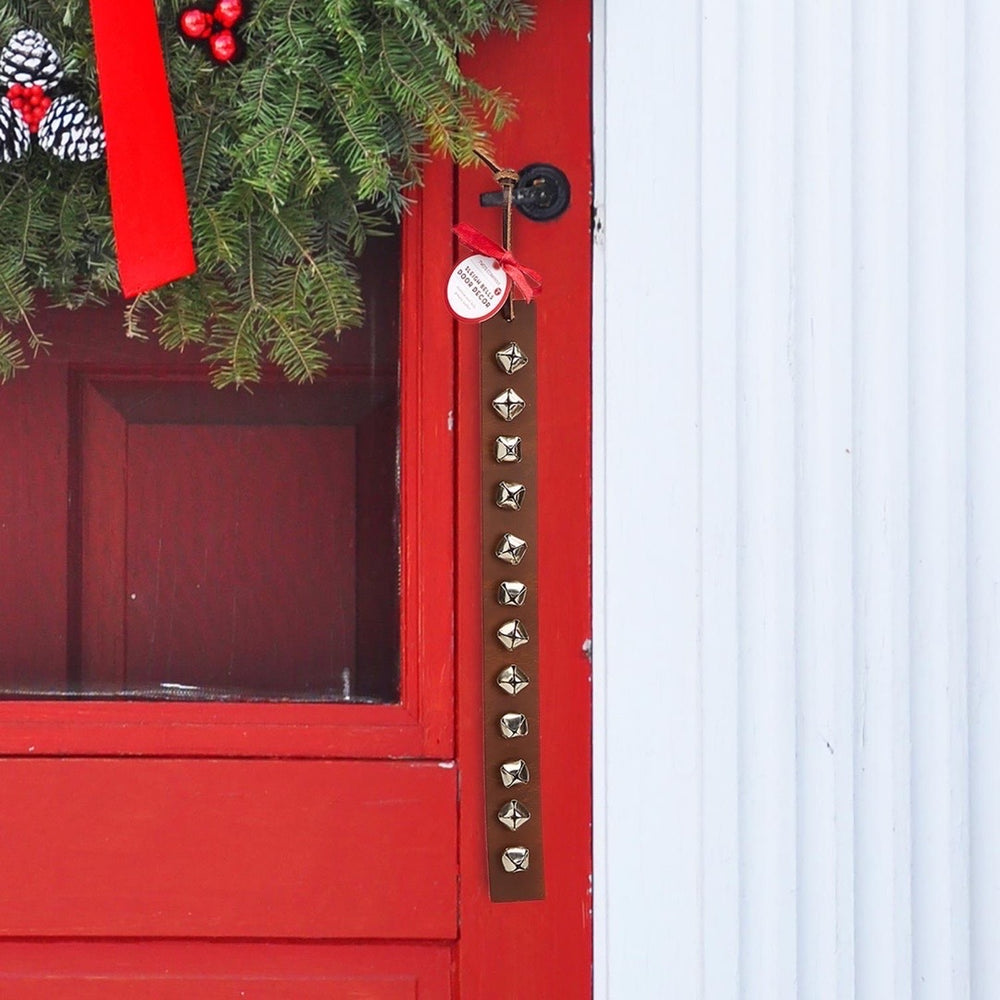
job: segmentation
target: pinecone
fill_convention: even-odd
[[[14,34],[0,53],[0,81],[7,87],[14,83],[20,83],[26,86],[39,86],[50,90],[64,78],[60,57],[50,42],[40,33],[32,29],[21,29]]]
[[[16,161],[26,154],[29,148],[31,139],[31,133],[21,116],[13,107],[7,98],[1,98],[0,103],[0,163],[10,163]]]
[[[73,95],[62,95],[54,99],[49,110],[39,124],[37,136],[40,147],[61,159],[77,162],[88,162],[101,158],[105,149],[105,135],[98,119],[79,98]]]

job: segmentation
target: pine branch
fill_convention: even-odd
[[[0,330],[0,384],[5,383],[19,371],[28,367],[24,356],[23,345],[8,330]]]
[[[263,357],[297,382],[317,377],[327,363],[326,339],[361,321],[361,300],[354,260],[369,239],[395,227],[431,150],[440,150],[467,162],[487,131],[511,115],[509,99],[463,75],[458,56],[473,51],[478,38],[492,30],[518,32],[530,27],[532,11],[520,0],[256,0],[241,28],[248,54],[239,66],[216,68],[175,30],[175,18],[191,0],[159,0],[166,59],[187,186],[198,272],[123,307],[123,324],[129,337],[154,334],[166,348],[203,350],[215,384],[247,385],[259,378]],[[104,163],[75,166],[37,152],[15,164],[0,164],[0,316],[16,329],[0,331],[0,382],[26,365],[25,346],[37,353],[46,343],[33,318],[39,293],[67,308],[105,301],[119,290]],[[0,6],[0,44],[24,25],[40,30],[60,52],[73,89],[92,107],[100,106],[87,0],[10,0]]]

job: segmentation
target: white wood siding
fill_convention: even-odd
[[[614,999],[1000,998],[1000,4],[995,0],[608,0],[596,6],[597,198],[603,229],[597,244],[595,384],[596,993]]]

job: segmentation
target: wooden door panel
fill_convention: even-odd
[[[121,687],[137,690],[168,684],[244,693],[341,694],[353,669],[355,654],[355,434],[350,427],[132,425],[128,435],[125,617],[127,658]]]
[[[142,937],[310,939],[451,939],[457,933],[457,784],[455,768],[414,762],[105,759],[5,759],[0,766],[0,937]]]
[[[451,947],[445,944],[402,944],[298,945],[250,944],[57,942],[0,944],[0,996],[14,1000],[133,1000],[136,996],[148,1000],[394,1000],[447,1000],[451,995]]]
[[[0,979],[5,989],[4,996],[14,1000],[95,1000],[133,1000],[138,994],[145,1000],[236,1000],[247,996],[262,1000],[416,1000],[420,995],[418,981],[413,978],[367,977],[363,978],[327,977],[307,981],[297,980],[276,982],[272,979],[237,975],[228,979],[185,977],[158,978],[156,974],[144,974],[130,978],[101,976],[94,978],[35,976]],[[436,987],[426,984],[424,995],[437,998],[447,997],[448,993],[430,992]]]
[[[341,380],[335,393],[324,387],[302,390],[278,384],[259,387],[254,397],[226,395],[179,375],[159,382],[88,375],[77,379],[70,464],[78,469],[80,512],[70,529],[71,544],[79,536],[79,602],[79,635],[69,638],[70,674],[88,691],[187,692],[211,696],[337,698],[378,695],[389,702],[397,700],[398,608],[395,567],[398,552],[393,525],[393,472],[396,408],[381,399],[387,390],[379,380]],[[377,646],[364,649],[362,669],[356,669],[359,602],[367,616],[381,622]],[[358,552],[360,489],[374,482],[381,486],[379,501],[364,516],[364,545],[376,550]],[[359,557],[365,567],[365,587],[356,603]]]
[[[139,975],[126,978],[116,975],[99,975],[92,977],[33,975],[0,978],[5,997],[15,1000],[98,1000],[133,1000],[138,995],[147,1000],[233,1000],[250,996],[259,1000],[418,1000],[420,985],[415,977],[395,977],[383,976],[361,977],[328,976],[306,980],[296,979],[277,981],[273,978],[236,974],[224,978],[212,977],[164,976],[151,972],[144,972]],[[447,992],[430,992],[438,988],[424,980],[424,995],[437,998],[448,997]],[[446,980],[443,989],[449,989]]]

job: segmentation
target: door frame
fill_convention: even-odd
[[[468,68],[484,85],[503,88],[518,99],[518,117],[494,136],[495,163],[516,169],[546,161],[567,172],[572,190],[568,212],[554,221],[539,223],[514,215],[512,249],[519,260],[541,272],[545,288],[537,300],[539,667],[546,899],[537,902],[489,903],[486,863],[483,801],[483,741],[480,552],[474,543],[460,545],[458,567],[458,759],[462,784],[460,827],[460,928],[457,973],[462,998],[587,997],[592,993],[591,828],[591,327],[592,214],[591,6],[574,0],[538,0],[535,28],[516,39],[494,34],[480,44]],[[479,356],[475,328],[458,329],[458,533],[463,540],[480,538]],[[497,187],[487,169],[472,166],[458,171],[457,219],[499,239],[500,210],[480,207],[479,194]]]

